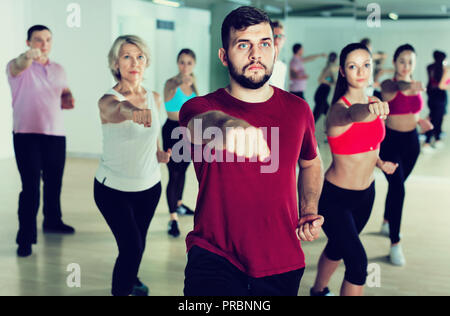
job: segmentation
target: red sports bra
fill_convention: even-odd
[[[352,155],[378,150],[386,135],[386,130],[384,121],[379,116],[378,118],[371,122],[355,122],[347,131],[340,135],[335,137],[328,137],[328,141],[330,146],[331,152],[338,155]],[[344,97],[342,99],[349,107],[353,105]],[[369,98],[370,103],[374,102]]]

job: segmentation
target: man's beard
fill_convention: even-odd
[[[251,77],[246,77],[244,74],[246,69],[257,63],[250,64],[243,69],[243,73],[241,74],[238,73],[233,63],[228,59],[228,67],[230,75],[236,82],[244,88],[249,89],[256,90],[264,86],[270,79],[272,75],[273,71],[273,65],[268,74],[267,67],[259,62],[258,64],[264,68],[266,72],[264,76],[258,81],[253,80]]]

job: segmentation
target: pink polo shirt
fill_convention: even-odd
[[[26,70],[16,77],[11,76],[10,68],[13,61],[7,64],[7,73],[12,95],[13,117],[13,129],[14,133],[26,134],[41,134],[53,136],[65,136],[61,95],[64,89],[68,88],[66,75],[63,68],[58,64],[50,61],[45,65],[35,62]]]
[[[291,77],[290,80],[290,86],[289,88],[291,92],[305,92],[305,91],[307,87],[307,80],[305,79],[296,79]],[[295,56],[291,59],[290,66],[290,70],[291,70],[305,74],[305,67],[303,59],[299,57]]]

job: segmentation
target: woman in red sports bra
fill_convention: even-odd
[[[317,278],[314,286],[311,290],[311,296],[326,296],[330,294],[327,286],[333,274],[343,260],[346,267],[346,271],[340,294],[344,296],[359,296],[363,294],[363,287],[366,282],[368,262],[366,253],[359,236],[369,219],[375,198],[374,170],[377,166],[387,173],[394,173],[397,166],[393,163],[382,161],[378,155],[381,142],[385,136],[385,130],[384,121],[389,113],[389,105],[376,98],[367,96],[366,91],[372,72],[372,56],[366,46],[358,43],[349,45],[341,52],[340,61],[340,71],[332,106],[327,117],[327,132],[329,143],[333,156],[333,162],[326,174],[326,178],[319,206],[319,213],[326,218],[323,228],[328,238],[328,243],[319,261]]]
[[[386,122],[387,132],[385,140],[381,146],[380,155],[381,159],[392,161],[399,164],[396,174],[386,174],[389,185],[386,201],[384,220],[382,233],[389,236],[391,240],[390,259],[392,264],[402,267],[406,263],[400,243],[400,230],[405,192],[405,182],[411,173],[417,161],[420,151],[420,145],[417,126],[421,126],[423,134],[433,128],[429,121],[420,119],[419,115],[424,105],[423,99],[421,94],[424,90],[421,83],[411,80],[416,63],[416,56],[414,48],[407,44],[398,48],[394,55],[395,79],[382,82],[382,92],[383,100],[389,102],[390,113]]]

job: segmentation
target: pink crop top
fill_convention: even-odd
[[[379,117],[373,121],[369,122],[359,122],[353,123],[351,127],[347,131],[340,135],[335,137],[328,137],[328,141],[330,146],[331,152],[338,155],[353,155],[372,151],[380,149],[380,145],[386,136],[386,130],[384,121]],[[348,106],[353,106],[344,96],[342,99]],[[369,102],[373,103],[373,102],[369,97]]]
[[[389,102],[390,111],[390,115],[399,115],[416,114],[420,113],[424,106],[424,102],[423,98],[421,94],[409,96],[406,95],[399,90],[394,99]]]

